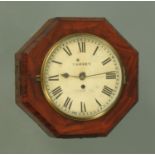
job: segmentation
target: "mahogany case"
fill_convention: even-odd
[[[16,79],[16,103],[21,107],[44,129],[50,134],[53,133],[57,137],[79,137],[102,136],[106,136],[119,122],[135,104],[138,99],[138,53],[120,34],[105,18],[55,18],[49,20],[42,26],[38,32],[33,35],[27,43],[16,53],[15,57],[16,69],[15,73]],[[76,121],[65,117],[56,112],[47,102],[44,96],[41,88],[41,84],[36,79],[36,75],[40,75],[41,67],[42,63],[47,52],[57,41],[66,36],[74,33],[88,33],[96,35],[104,39],[112,45],[117,51],[120,57],[124,67],[126,76],[126,82],[123,87],[121,95],[116,105],[105,115],[97,119],[88,121]]]

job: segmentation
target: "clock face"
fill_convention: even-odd
[[[121,91],[122,85],[122,81],[123,77],[121,64],[118,56],[114,48],[108,43],[104,40],[94,35],[82,33],[83,34],[75,34],[65,37],[59,41],[50,49],[45,58],[42,66],[41,75],[41,83],[42,87],[45,97],[50,105],[58,112],[63,115],[73,119],[80,120],[87,120],[94,119],[103,115],[110,110],[115,103],[119,96]]]

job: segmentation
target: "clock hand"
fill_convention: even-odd
[[[106,72],[101,73],[95,74],[94,74],[86,76],[86,77],[90,77],[99,75],[106,74]]]
[[[81,80],[83,80],[87,77],[86,76],[85,72],[81,72],[78,76],[74,76],[69,74],[70,73],[64,73],[60,75],[63,76],[65,78],[71,77],[78,78]]]
[[[80,78],[78,79],[83,80],[87,78],[87,77],[91,77],[100,75],[110,73],[115,73],[115,71],[110,71],[112,72],[106,72],[95,74],[90,75],[86,75],[85,72],[82,72],[78,75],[80,76],[76,76],[70,75],[67,73],[60,74],[65,78],[72,77],[76,78]]]
[[[63,76],[65,78],[72,77],[79,78],[79,76],[74,76],[67,73],[64,73],[60,75]]]
[[[89,77],[100,75],[108,73],[109,72],[104,72],[102,73],[94,74],[86,76],[86,78]],[[111,71],[114,73],[115,73],[115,71]]]
[[[68,73],[64,73],[60,75],[64,77],[64,78],[68,78],[69,76],[69,74]]]

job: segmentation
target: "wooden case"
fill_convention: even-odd
[[[106,136],[116,125],[127,113],[135,104],[138,98],[138,53],[119,33],[105,18],[55,18],[47,21],[36,34],[34,34],[30,40],[17,52],[15,56],[16,66],[16,103],[21,107],[29,114],[30,114],[35,121],[36,121],[50,136],[52,132],[56,137],[78,137],[101,136]],[[53,109],[47,102],[44,96],[42,91],[40,82],[37,81],[36,75],[40,75],[41,67],[42,63],[47,52],[56,42],[65,36],[74,33],[88,33],[96,35],[106,40],[117,50],[125,69],[126,79],[126,84],[124,85],[122,93],[119,99],[117,104],[105,115],[97,119],[83,122],[79,121],[72,120],[62,116]]]

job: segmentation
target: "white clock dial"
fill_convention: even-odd
[[[94,35],[86,34],[73,34],[75,35],[70,35],[57,42],[49,51],[46,56],[44,62],[42,66],[41,77],[41,81],[44,94],[50,105],[58,112],[64,115],[74,119],[80,120],[84,120],[93,119],[103,115],[115,104],[119,96],[121,91],[123,75],[121,66],[120,61],[116,52],[112,46],[104,40]]]

